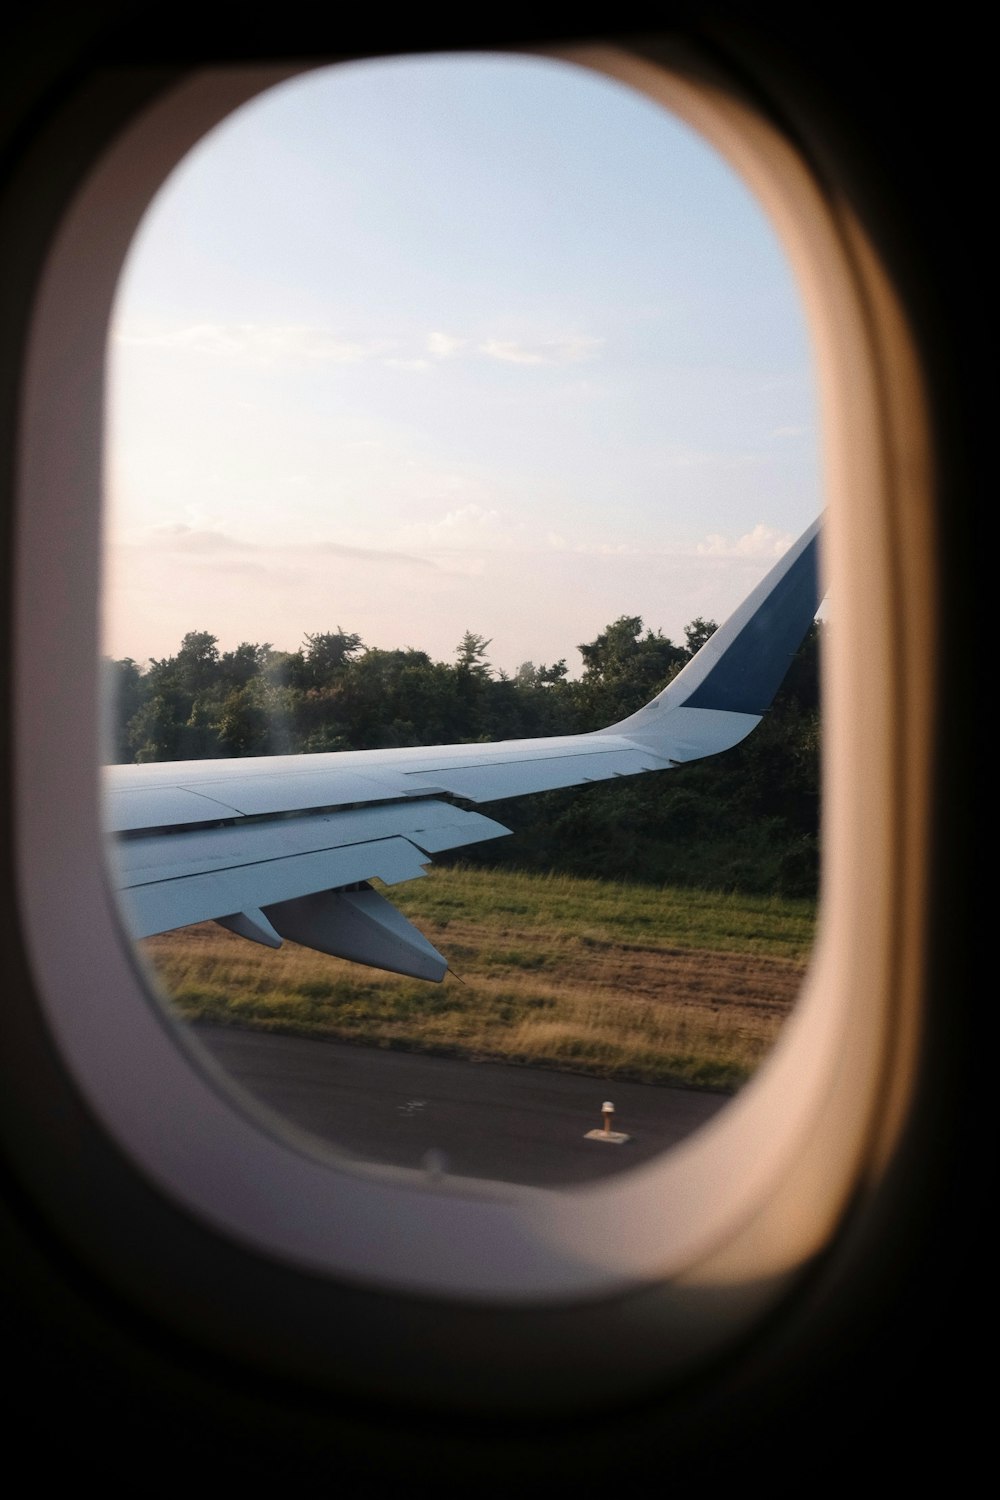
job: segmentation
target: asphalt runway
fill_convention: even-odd
[[[542,1187],[576,1186],[597,1181],[650,1160],[697,1129],[728,1102],[723,1094],[622,1082],[532,1068],[472,1062],[245,1031],[196,1025],[189,1029],[234,1082],[276,1114],[357,1161]],[[602,1105],[607,1099],[615,1105],[613,1128],[631,1137],[621,1146],[586,1138],[587,1131],[602,1128]]]

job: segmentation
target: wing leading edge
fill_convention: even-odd
[[[818,518],[684,668],[650,703],[623,721],[593,733],[492,743],[106,767],[105,804],[120,902],[131,935],[142,937],[211,919],[246,938],[277,948],[284,939],[375,967],[439,982],[447,971],[447,961],[369,882],[389,885],[422,876],[435,853],[507,834],[504,825],[452,801],[479,803],[676,766],[732,747],[748,735],[766,712],[819,606]]]

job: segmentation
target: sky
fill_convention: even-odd
[[[573,63],[486,54],[368,61],[315,70],[257,97],[208,135],[169,178],[147,213],[123,270],[110,337],[103,650],[141,662],[174,654],[187,631],[210,631],[225,651],[246,640],[295,651],[308,633],[345,629],[375,648],[413,647],[450,662],[466,630],[487,638],[494,669],[566,660],[572,676],[582,667],[577,648],[623,614],[678,640],[695,616],[722,620],[821,509],[814,365],[793,276],[771,226],[738,177],[697,134],[643,96]]]

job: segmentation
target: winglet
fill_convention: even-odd
[[[655,751],[663,749],[669,714],[671,740],[683,724],[682,739],[686,753],[675,758],[686,759],[716,752],[737,743],[755,727],[771,703],[823,599],[819,576],[820,517],[806,530],[737,609],[655,699],[628,718],[599,732],[624,736]]]

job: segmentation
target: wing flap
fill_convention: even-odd
[[[121,890],[120,899],[127,925],[134,936],[144,937],[207,920],[268,907],[291,899],[375,879],[390,885],[425,875],[426,854],[404,838],[395,837],[201,874],[132,886]]]
[[[436,801],[422,800],[328,815],[255,821],[243,819],[230,826],[186,830],[174,833],[156,832],[117,841],[115,853],[118,885],[125,889],[142,885],[173,882],[187,877],[371,843],[401,834],[429,854],[508,834],[505,826],[481,814]]]

